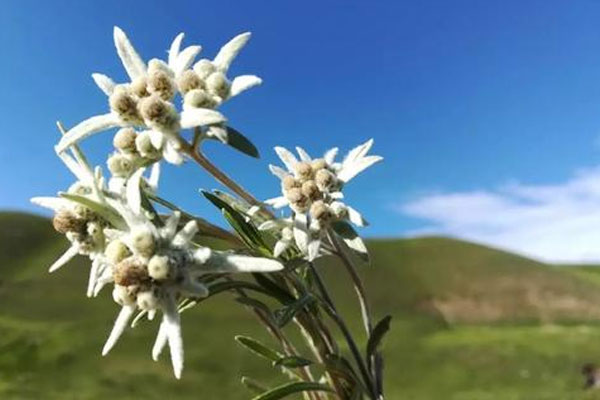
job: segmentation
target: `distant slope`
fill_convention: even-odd
[[[440,313],[449,322],[508,322],[534,320],[542,322],[600,320],[600,281],[572,273],[568,268],[552,266],[492,248],[452,239],[432,237],[406,240],[374,240],[369,243],[375,263],[374,269],[365,276],[370,283],[381,288],[376,293],[396,293],[405,307]],[[382,305],[386,303],[385,294],[378,299]]]
[[[600,352],[600,327],[539,327],[536,321],[588,321],[600,319],[595,307],[600,304],[600,280],[588,279],[596,271],[572,272],[485,247],[443,238],[404,240],[371,240],[369,244],[375,265],[360,271],[365,277],[376,316],[394,314],[392,330],[385,343],[388,398],[433,399],[582,399],[578,370],[582,363]],[[214,299],[182,315],[187,365],[182,381],[173,379],[167,355],[158,363],[151,362],[150,353],[158,321],[146,323],[125,333],[121,341],[107,357],[100,357],[100,350],[118,310],[108,290],[95,299],[87,299],[84,294],[88,264],[84,258],[78,258],[53,275],[47,273],[48,266],[68,245],[65,239],[54,233],[50,221],[40,217],[14,213],[0,213],[0,351],[0,399],[7,399],[183,399],[246,399],[252,397],[239,383],[239,376],[249,375],[269,386],[284,381],[267,363],[257,359],[233,343],[234,334],[248,334],[273,345],[251,314],[232,301],[233,295]],[[346,275],[340,272],[341,265],[329,265],[322,269],[339,308],[362,341],[356,302]],[[500,323],[507,326],[485,327],[485,322]],[[461,326],[473,321],[482,326]],[[457,323],[453,329],[445,329],[448,323]],[[513,321],[525,326],[509,326]]]

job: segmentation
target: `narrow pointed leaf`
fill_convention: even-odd
[[[389,331],[390,327],[391,316],[387,315],[379,321],[372,331],[367,344],[367,356],[370,357],[376,353],[377,349],[386,333]]]
[[[242,345],[257,355],[262,357],[268,360],[275,362],[282,358],[282,355],[278,352],[270,348],[258,341],[250,337],[246,336],[239,335],[235,336],[235,340]]]
[[[261,384],[255,380],[251,378],[244,376],[241,379],[241,383],[249,390],[255,394],[260,394],[268,390],[267,387]]]

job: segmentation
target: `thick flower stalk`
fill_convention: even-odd
[[[55,197],[35,197],[31,201],[53,211],[53,227],[67,238],[70,246],[49,269],[53,273],[79,254],[91,260],[86,295],[95,298],[104,287],[112,287],[112,296],[120,309],[101,354],[108,355],[128,326],[135,327],[142,318],[153,319],[158,314],[161,320],[152,353],[154,361],[168,347],[175,376],[180,379],[184,362],[181,313],[213,296],[232,293],[243,307],[251,309],[279,346],[276,350],[246,335],[235,337],[239,343],[272,362],[291,381],[269,390],[245,376],[241,381],[249,387],[262,392],[256,399],[276,399],[291,393],[302,393],[306,400],[345,399],[383,400],[382,357],[378,346],[389,325],[389,316],[374,325],[365,289],[355,269],[369,262],[367,248],[353,226],[362,227],[368,224],[361,214],[348,204],[342,192],[351,179],[383,158],[367,154],[373,145],[372,139],[350,151],[342,161],[336,161],[337,147],[328,151],[320,158],[313,158],[297,146],[298,157],[282,147],[274,148],[286,168],[269,165],[270,171],[280,179],[281,195],[262,203],[207,159],[200,149],[204,140],[215,139],[255,158],[259,152],[248,138],[229,126],[219,106],[262,81],[255,75],[229,76],[229,66],[250,38],[249,32],[237,36],[223,46],[214,58],[196,59],[202,49],[198,44],[182,48],[184,34],[178,34],[169,47],[167,60],[152,58],[145,62],[122,30],[114,28],[114,45],[128,77],[122,84],[98,72],[91,75],[107,98],[106,109],[66,131],[58,124],[62,135],[54,150],[75,177],[75,183]],[[234,232],[228,232],[160,197],[160,163],[182,164],[188,158],[234,193],[201,191],[204,196],[220,210]],[[367,338],[366,346],[361,346],[339,312],[314,260],[325,255],[340,258],[357,293]],[[100,166],[91,167],[78,143],[99,132],[111,132],[114,150],[107,154],[106,163],[111,176],[105,177]],[[201,244],[206,237],[224,241],[230,250],[218,251]],[[293,322],[308,346],[299,346],[284,327]],[[286,208],[288,212],[275,219],[273,211]],[[311,354],[303,354],[298,348],[308,348]]]

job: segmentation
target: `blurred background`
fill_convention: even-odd
[[[183,315],[187,367],[181,382],[173,380],[167,359],[153,364],[149,353],[156,327],[151,323],[129,331],[114,352],[102,359],[99,353],[117,310],[108,292],[93,300],[85,298],[86,262],[81,259],[50,277],[46,268],[69,244],[52,230],[48,215],[28,202],[30,197],[55,193],[69,186],[73,178],[52,151],[59,137],[54,121],[60,120],[68,127],[107,109],[106,96],[96,87],[89,74],[99,71],[123,82],[126,76],[112,44],[113,25],[124,29],[143,58],[163,57],[178,32],[186,32],[185,43],[203,45],[202,57],[213,57],[221,45],[240,32],[253,31],[253,38],[233,64],[233,74],[258,74],[265,83],[230,102],[224,109],[231,125],[252,139],[262,153],[258,161],[215,143],[206,146],[207,155],[261,199],[277,196],[280,183],[268,173],[267,164],[277,162],[272,147],[301,145],[314,155],[338,145],[343,153],[371,137],[376,141],[372,152],[386,159],[360,176],[345,191],[348,201],[372,222],[364,231],[375,265],[363,272],[378,316],[393,314],[393,330],[385,342],[388,399],[600,399],[594,389],[584,390],[583,365],[600,363],[600,92],[600,3],[596,1],[305,1],[301,2],[185,1],[3,1],[0,5],[0,43],[3,55],[0,67],[0,223],[0,399],[69,399],[250,398],[238,379],[246,373],[273,385],[278,378],[271,368],[234,345],[233,334],[249,334],[268,340],[251,316],[228,298],[216,299]],[[220,216],[198,193],[198,188],[213,189],[219,185],[195,166],[165,167],[160,193],[189,211],[223,225]],[[103,165],[113,137],[108,133],[88,139],[82,146],[95,164]],[[345,315],[359,315],[347,281],[330,279]],[[335,266],[324,272],[333,279]]]

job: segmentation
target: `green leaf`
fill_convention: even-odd
[[[286,384],[279,386],[261,394],[261,395],[255,397],[251,400],[276,400],[281,399],[291,394],[312,391],[334,392],[329,386],[328,386],[315,382],[291,382]]]
[[[232,227],[249,248],[257,250],[263,255],[270,256],[271,253],[259,232],[254,226],[246,220],[245,216],[220,198],[209,192],[205,191],[200,192],[214,205],[221,210],[224,216]]]
[[[351,224],[346,221],[334,221],[332,225],[333,230],[341,237],[348,248],[364,262],[367,264],[370,264],[370,258],[366,246],[361,238],[352,226]]]
[[[268,390],[265,386],[256,381],[255,380],[245,376],[244,375],[241,379],[241,383],[247,388],[254,393],[257,394],[263,393],[264,391]]]
[[[299,368],[308,366],[313,364],[313,361],[297,356],[288,356],[284,357],[273,363],[273,366],[277,367],[279,366],[287,368]]]
[[[316,299],[311,295],[306,293],[306,295],[294,302],[281,309],[277,310],[274,312],[276,324],[281,328],[288,324],[296,315],[299,312],[307,306],[313,303]]]
[[[277,298],[282,304],[287,304],[292,303],[296,301],[295,297],[291,295],[288,291],[281,287],[263,274],[257,273],[252,273],[252,275],[258,284],[273,297]]]
[[[251,141],[246,137],[238,131],[233,128],[228,126],[226,127],[228,139],[227,140],[227,144],[237,150],[245,154],[255,158],[260,158],[259,151]]]
[[[367,358],[371,357],[376,354],[377,349],[386,333],[389,331],[390,327],[391,315],[387,315],[379,321],[371,333],[368,340],[367,345]]]
[[[119,228],[123,228],[127,226],[124,221],[118,213],[112,208],[110,206],[99,203],[84,196],[68,193],[59,193],[59,196],[71,201],[78,203],[94,212],[110,223],[114,227]]]
[[[248,349],[252,352],[268,360],[275,362],[282,358],[282,355],[276,351],[271,349],[265,345],[256,340],[252,338],[247,336],[238,335],[234,337],[236,341]]]

